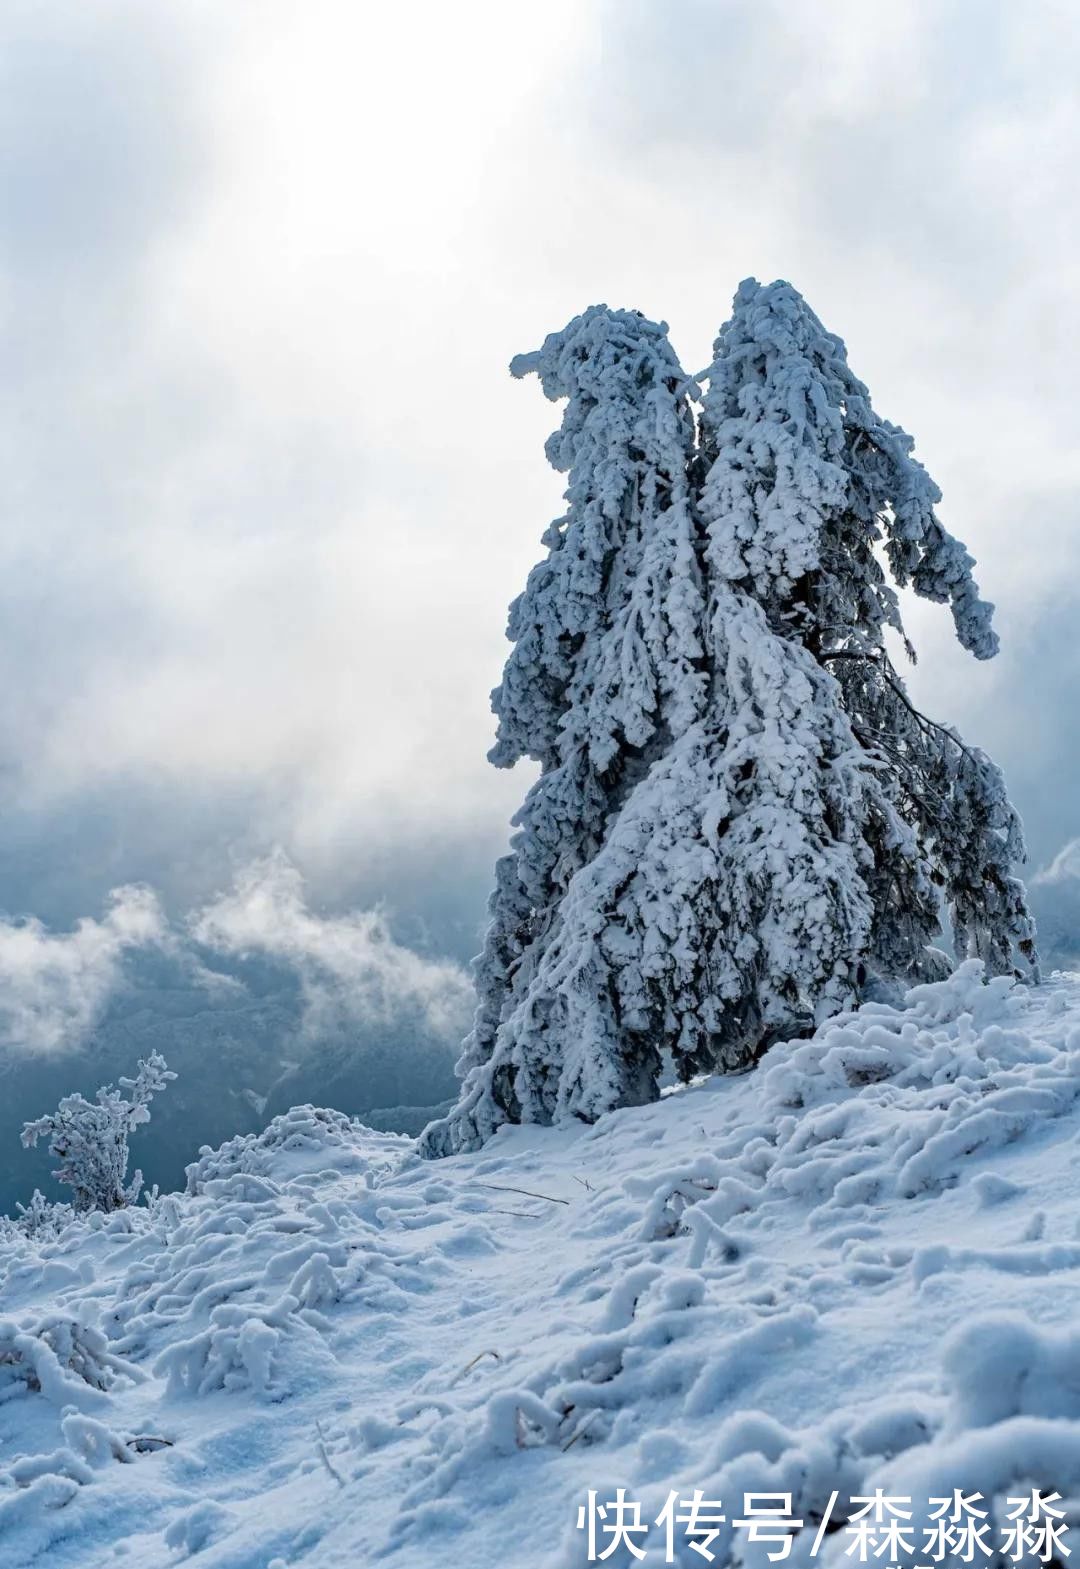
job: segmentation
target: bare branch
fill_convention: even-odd
[[[516,1193],[551,1202],[569,1205],[570,1201],[564,1198],[551,1196],[517,1187],[479,1182],[477,1186],[487,1189]]]

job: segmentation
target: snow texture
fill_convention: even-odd
[[[56,1236],[0,1240],[0,1560],[6,1568],[92,1569],[114,1561],[161,1569],[189,1560],[210,1569],[350,1569],[369,1562],[416,1569],[439,1563],[578,1569],[586,1560],[577,1507],[622,1485],[651,1521],[673,1490],[727,1500],[717,1561],[765,1569],[765,1548],[731,1526],[746,1490],[790,1492],[798,1519],[789,1561],[804,1567],[832,1490],[841,1504],[815,1561],[840,1569],[851,1497],[908,1494],[917,1519],[930,1498],[981,1490],[997,1523],[1008,1498],[1037,1486],[1066,1500],[1066,1541],[1076,1553],[1080,1479],[1080,979],[1060,976],[1033,990],[967,960],[950,979],[913,987],[901,1006],[875,1001],[826,1021],[810,1039],[774,1044],[755,1074],[714,1077],[586,1125],[503,1126],[485,1149],[429,1165],[410,1141],[304,1106],[192,1163],[187,1192],[112,1213],[74,1216]],[[663,1531],[654,1526],[643,1545],[662,1563]]]

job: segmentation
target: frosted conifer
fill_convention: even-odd
[[[528,755],[541,765],[497,874],[484,950],[475,965],[480,1008],[459,1067],[466,1079],[459,1105],[420,1141],[429,1156],[477,1146],[505,1121],[593,1120],[608,1109],[653,1099],[666,1058],[679,1075],[747,1066],[775,1037],[802,1032],[881,983],[931,977],[945,960],[932,945],[947,904],[959,953],[976,952],[994,973],[1034,959],[1033,930],[1013,864],[1024,854],[1019,823],[990,760],[914,708],[884,646],[888,626],[905,639],[894,584],[950,604],[960,641],[980,659],[996,652],[990,607],[979,598],[968,554],[936,518],[937,491],[903,431],[877,418],[836,337],[829,336],[790,285],[747,282],[719,338],[697,429],[690,401],[699,389],[680,369],[663,328],[634,313],[594,307],[511,368],[538,374],[548,397],[567,400],[562,425],[548,441],[549,461],[568,474],[567,511],[543,536],[547,550],[509,614],[513,651],[492,702],[500,723],[492,760],[505,767]]]
[[[567,401],[561,425],[546,444],[552,466],[568,474],[567,510],[542,536],[547,553],[510,609],[508,635],[515,645],[492,701],[499,727],[491,761],[509,767],[526,755],[541,763],[541,773],[517,816],[510,854],[498,864],[484,951],[477,962],[478,1014],[460,1067],[484,1069],[489,1088],[469,1140],[486,1137],[501,1120],[543,1116],[547,1089],[557,1094],[557,1079],[539,1049],[515,1064],[495,1045],[499,1031],[518,1006],[529,1012],[529,988],[562,925],[562,903],[576,875],[591,863],[605,842],[611,822],[652,763],[704,711],[707,685],[702,631],[705,607],[698,562],[699,545],[689,487],[696,432],[685,379],[662,327],[633,312],[592,308],[511,366],[515,375],[538,374],[548,398]],[[455,1147],[463,1134],[436,1126],[427,1142],[437,1148]]]
[[[878,763],[864,832],[874,862],[869,877],[876,910],[867,962],[888,978],[923,978],[941,918],[939,889],[951,916],[959,954],[978,953],[993,973],[1034,966],[1033,930],[1023,890],[1011,869],[1024,855],[1022,829],[994,764],[914,708],[886,649],[885,628],[892,627],[913,659],[901,620],[898,599],[875,552],[880,547],[895,585],[950,605],[959,640],[977,659],[997,652],[991,606],[979,598],[971,557],[935,516],[941,492],[911,453],[913,441],[904,431],[875,415],[866,387],[849,371],[843,342],[828,332],[790,284],[747,281],[737,291],[733,316],[718,335],[701,417],[703,472],[699,506],[708,535],[707,572],[755,595],[778,633],[801,644],[835,675],[852,728],[868,759]]]

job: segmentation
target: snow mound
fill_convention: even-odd
[[[671,1492],[726,1501],[711,1549],[717,1562],[764,1567],[775,1548],[735,1525],[747,1491],[791,1494],[791,1564],[849,1564],[851,1498],[909,1496],[913,1528],[930,1529],[929,1500],[980,1491],[992,1525],[1019,1491],[1059,1492],[1067,1547],[1080,1517],[1080,979],[1060,975],[1035,990],[984,979],[973,961],[946,981],[913,989],[902,1008],[869,1003],[801,1041],[775,1047],[755,1073],[706,1081],[588,1126],[505,1128],[480,1153],[426,1163],[410,1139],[365,1128],[338,1113],[302,1106],[192,1162],[187,1193],[72,1222],[37,1240],[10,1231],[0,1242],[0,1563],[91,1566],[125,1558],[145,1569],[191,1560],[209,1569],[464,1564],[574,1569],[588,1560],[578,1507],[622,1489],[641,1505],[638,1547],[650,1562],[708,1562],[685,1543],[669,1558],[660,1517]],[[606,1563],[638,1562],[624,1545]]]

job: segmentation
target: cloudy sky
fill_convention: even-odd
[[[561,488],[541,456],[555,414],[534,385],[510,381],[508,360],[599,299],[667,320],[687,370],[701,369],[740,278],[788,276],[847,347],[880,412],[908,428],[945,494],[942,518],[973,550],[1004,641],[1003,655],[985,668],[961,654],[946,613],[916,608],[917,695],[1004,763],[1040,865],[1080,832],[1077,710],[1080,456],[1073,389],[1080,311],[1080,231],[1074,173],[1080,153],[1080,12],[1067,0],[912,0],[895,7],[760,0],[470,0],[402,6],[287,0],[9,0],[0,13],[0,315],[0,509],[0,906],[55,926],[102,914],[110,887],[145,878],[178,910],[203,905],[247,861],[280,845],[329,904],[385,902],[415,924],[469,929],[434,946],[467,952],[505,824],[528,781],[486,765],[507,602],[520,588]]]

